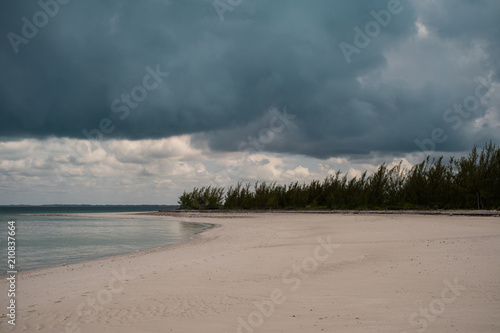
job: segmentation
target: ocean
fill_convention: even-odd
[[[106,257],[126,254],[176,244],[190,240],[197,234],[213,226],[207,223],[193,223],[182,221],[168,221],[160,217],[148,216],[95,216],[82,214],[154,211],[161,209],[172,209],[176,206],[141,206],[0,206],[0,247],[4,260],[0,254],[0,275],[5,275],[8,269],[8,245],[8,241],[9,221],[15,221],[15,269],[20,272],[57,265],[67,264],[98,259]]]

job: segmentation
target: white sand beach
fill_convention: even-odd
[[[17,275],[16,326],[9,325],[6,315],[8,282],[5,278],[0,282],[1,332],[96,332],[119,333],[154,332],[301,332],[500,332],[500,217],[342,214],[236,214],[165,216],[165,221],[178,220],[214,223],[220,225],[203,233],[194,241],[172,247],[101,260],[39,270]]]

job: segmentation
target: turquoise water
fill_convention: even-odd
[[[113,217],[102,217],[86,216],[74,214],[69,216],[47,216],[4,213],[0,213],[0,247],[4,255],[0,257],[0,276],[7,273],[7,243],[8,221],[14,220],[16,227],[16,268],[18,272],[51,266],[91,260],[177,244],[192,239],[194,235],[211,227],[210,224],[173,221],[155,217],[125,216],[119,218]]]

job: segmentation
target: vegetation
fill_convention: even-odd
[[[281,185],[274,183],[238,184],[227,189],[220,187],[210,187],[195,188],[190,192],[185,192],[178,198],[181,209],[314,209],[488,209],[500,208],[500,150],[491,141],[479,153],[476,146],[469,155],[460,159],[450,158],[449,163],[443,163],[443,157],[430,160],[430,157],[408,170],[401,167],[401,163],[392,168],[383,163],[374,174],[368,176],[366,171],[360,176],[348,180],[347,175],[338,171],[335,175],[327,177],[323,182],[315,180],[308,184],[292,183],[288,185]]]

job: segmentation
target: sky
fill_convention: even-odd
[[[176,204],[178,196],[185,190],[205,185],[227,186],[239,182],[306,182],[327,177],[339,170],[354,178],[364,171],[373,172],[380,163],[411,165],[429,155],[460,156],[489,141],[500,144],[500,1],[496,0],[272,0],[150,0],[144,1],[120,0],[42,0],[5,2],[0,13],[0,204]]]

